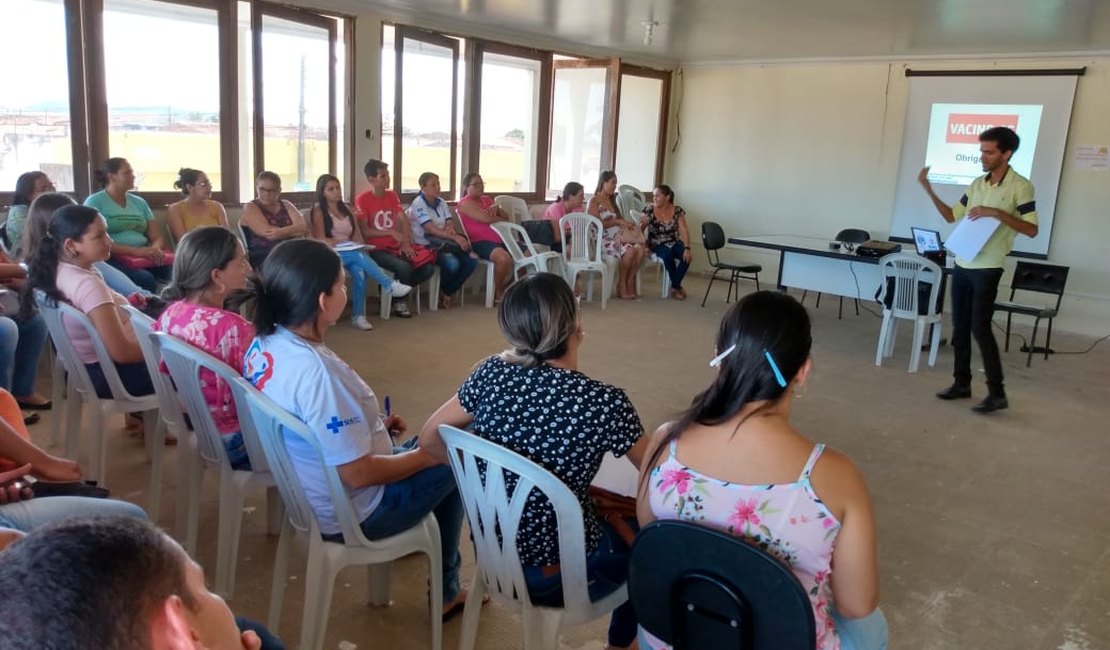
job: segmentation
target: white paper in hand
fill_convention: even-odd
[[[333,249],[338,252],[343,252],[360,250],[364,250],[369,248],[368,246],[351,241],[348,241],[337,244]]]
[[[989,239],[1001,224],[998,219],[991,217],[982,217],[974,220],[966,217],[960,221],[944,243],[944,247],[961,259],[970,260],[975,258]]]

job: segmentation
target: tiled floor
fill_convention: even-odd
[[[1003,357],[1012,408],[987,418],[969,413],[968,402],[942,403],[931,396],[950,382],[951,348],[943,348],[936,367],[907,374],[909,327],[904,325],[894,358],[878,369],[873,364],[879,321],[869,313],[837,320],[834,300],[813,311],[816,372],[805,395],[795,403],[795,421],[801,430],[849,453],[866,472],[876,505],[881,549],[882,604],[891,626],[892,649],[1030,648],[1036,650],[1092,650],[1110,648],[1110,492],[1104,484],[1110,453],[1110,341],[1083,355],[1058,355],[1025,369],[1023,356],[1014,349]],[[626,388],[649,430],[675,415],[709,379],[713,332],[725,307],[721,285],[705,309],[698,306],[705,282],[692,279],[689,302],[660,301],[655,283],[646,281],[643,301],[583,305],[587,337],[581,360],[583,372]],[[345,322],[333,329],[327,340],[414,428],[454,391],[476,361],[503,347],[493,314],[474,299],[461,309],[375,323],[373,332],[359,332]],[[408,557],[394,568],[393,607],[377,609],[364,606],[365,574],[354,568],[337,579],[325,648],[335,648],[344,640],[365,648],[415,649],[429,647],[424,561]],[[249,500],[233,607],[238,613],[264,619],[276,539],[267,537],[262,494]],[[144,504],[146,469],[140,442],[120,434],[111,436],[110,485],[118,496]],[[521,648],[520,619],[490,604],[483,611],[479,648]],[[304,559],[302,544],[294,558],[280,633],[294,648],[298,641]],[[199,560],[209,566],[215,559],[216,480],[208,480],[203,508]],[[598,649],[604,640],[606,624],[602,621],[566,633],[565,648]],[[170,449],[160,522],[171,529],[174,519],[175,451]],[[1093,339],[1057,332],[1052,343],[1060,351],[1084,350]],[[456,648],[459,621],[445,625],[445,648]],[[46,420],[33,431],[39,440],[46,438]],[[465,548],[468,576],[473,551]]]

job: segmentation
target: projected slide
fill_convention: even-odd
[[[979,134],[993,126],[1007,126],[1018,134],[1021,144],[1009,163],[1020,175],[1030,178],[1043,107],[1039,105],[966,104],[933,103],[930,116],[925,164],[931,167],[929,176],[930,182],[965,186],[983,173],[979,155]]]

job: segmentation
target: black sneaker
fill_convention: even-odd
[[[392,301],[392,314],[400,318],[411,318],[412,316],[411,312],[406,302],[402,301]]]
[[[1008,399],[1004,396],[992,396],[987,397],[977,405],[972,407],[971,411],[981,414],[987,414],[1008,408]]]
[[[942,400],[950,400],[968,398],[972,397],[971,388],[968,386],[963,386],[956,384],[954,384],[946,389],[937,393],[936,392],[936,397]]]

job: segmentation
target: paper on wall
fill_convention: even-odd
[[[1110,172],[1110,147],[1103,145],[1077,145],[1074,154],[1074,167],[1077,170]]]
[[[976,219],[972,219],[965,217],[959,221],[956,227],[944,243],[944,247],[961,259],[970,260],[974,259],[994,232],[1002,224],[998,219],[991,217],[984,217]]]

